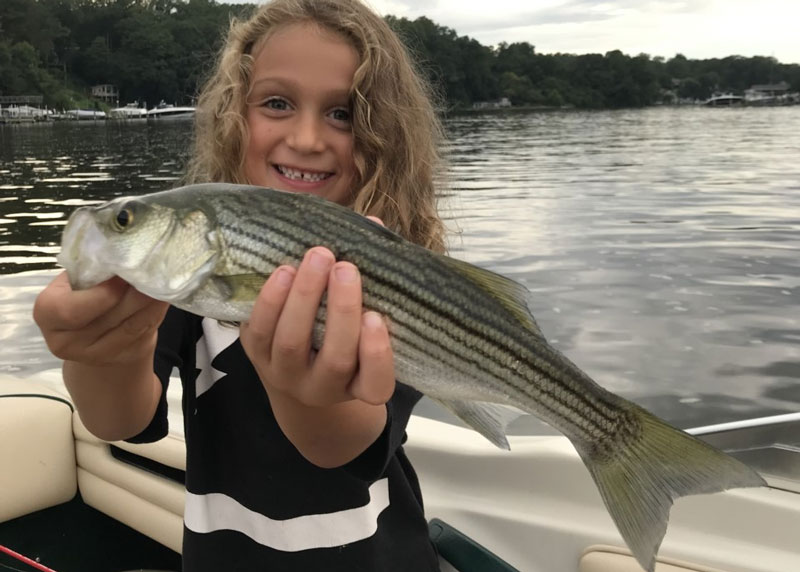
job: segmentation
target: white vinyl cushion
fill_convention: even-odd
[[[75,450],[72,429],[72,411],[66,403],[48,398],[57,394],[42,386],[10,376],[0,376],[0,483],[0,523],[5,521],[68,501],[74,497],[77,491]]]
[[[642,572],[642,569],[630,553],[626,550],[621,548],[608,546],[591,546],[584,554],[580,561],[579,572]],[[655,572],[726,572],[720,569],[666,558],[658,558],[655,568]]]

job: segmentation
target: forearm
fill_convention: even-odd
[[[274,416],[285,435],[308,461],[322,468],[335,468],[350,462],[363,452],[378,438],[385,428],[387,417],[386,405],[371,405],[359,400],[351,400],[324,407],[313,407],[304,405],[286,393],[267,389]]]
[[[65,361],[63,367],[64,381],[83,423],[91,433],[102,439],[110,441],[125,439],[136,435],[146,428],[152,419],[162,393],[162,385],[153,371],[152,360],[129,364],[124,367],[89,365],[71,361]]]

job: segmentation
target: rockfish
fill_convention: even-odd
[[[602,388],[546,341],[527,305],[528,290],[511,280],[462,261],[428,251],[351,210],[315,196],[241,185],[205,183],[137,197],[118,198],[97,207],[82,207],[73,213],[64,231],[59,262],[67,270],[73,289],[88,288],[116,274],[146,294],[202,316],[229,321],[247,321],[262,284],[280,264],[298,264],[308,249],[320,245],[329,248],[339,260],[351,261],[362,275],[364,307],[388,316],[397,379],[438,401],[495,444],[508,449],[505,433],[511,407],[536,415],[568,437],[583,460],[623,538],[644,570],[652,572],[673,501],[680,496],[767,484],[754,470],[694,437],[672,427],[639,406]],[[318,349],[324,329],[325,301],[316,317],[314,344]]]

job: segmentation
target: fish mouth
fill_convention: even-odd
[[[302,169],[280,164],[273,164],[273,166],[280,175],[287,179],[294,182],[309,183],[318,183],[330,178],[335,174],[332,172],[304,169]]]
[[[218,258],[216,251],[209,251],[191,260],[192,272],[175,273],[173,266],[177,266],[175,256],[159,256],[160,252],[170,252],[169,242],[178,224],[176,220],[171,220],[159,238],[135,262],[122,260],[109,245],[109,237],[104,234],[102,221],[98,221],[98,207],[81,207],[71,215],[62,235],[61,251],[57,256],[57,263],[66,270],[70,285],[73,290],[81,290],[90,288],[113,277],[118,276],[148,296],[169,302],[187,299],[212,272]],[[185,254],[176,254],[182,258],[181,262],[186,263]]]
[[[96,223],[90,207],[81,207],[71,215],[65,228],[62,237],[61,250],[56,259],[58,264],[66,270],[71,288],[76,291],[89,288],[113,277],[114,273],[101,255],[106,239]]]

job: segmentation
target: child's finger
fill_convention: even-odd
[[[119,278],[113,278],[89,289],[85,290],[74,291],[70,286],[66,272],[62,272],[38,295],[34,304],[33,313],[34,320],[42,330],[55,331],[75,330],[86,326],[119,303],[129,286]]]
[[[361,333],[359,344],[359,371],[349,388],[349,393],[355,398],[373,405],[380,405],[386,403],[391,397],[395,388],[395,378],[393,356],[388,329],[386,324],[380,314],[370,311],[364,313],[362,318]]]
[[[129,335],[137,335],[138,331],[151,325],[148,318],[148,325],[137,323],[142,316],[165,314],[168,303],[156,300],[138,291],[134,288],[126,285],[123,295],[113,306],[90,323],[81,329],[83,333],[93,341],[117,329],[121,329]],[[137,314],[138,318],[132,318]],[[160,325],[160,321],[156,325]]]
[[[357,268],[349,262],[339,262],[334,265],[329,277],[325,336],[320,351],[313,363],[311,375],[311,382],[305,390],[304,399],[311,404],[327,404],[348,398],[346,388],[352,379],[357,367],[359,339],[361,327],[362,305],[361,279]]]
[[[268,359],[278,321],[295,278],[296,270],[289,266],[281,266],[273,272],[262,288],[255,302],[250,318],[241,324],[240,330],[243,344],[247,350],[251,347],[260,354],[263,353]]]
[[[78,350],[83,354],[80,361],[102,365],[116,363],[134,362],[149,356],[155,346],[157,331],[170,305],[161,301],[147,305],[132,314],[123,322],[100,337],[92,343]]]
[[[328,281],[328,276],[335,260],[332,254],[328,249],[317,247],[308,251],[298,270],[277,324],[272,344],[271,361],[273,368],[281,372],[281,377],[297,379],[304,373],[309,363],[309,352],[311,348],[312,333],[317,312]]]

